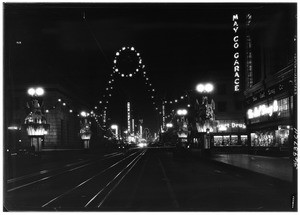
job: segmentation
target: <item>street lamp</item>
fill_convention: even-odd
[[[168,128],[172,128],[173,126],[173,124],[171,123],[167,123],[166,126]]]
[[[84,145],[84,149],[89,149],[89,142],[91,138],[92,133],[91,130],[91,123],[89,119],[88,120],[89,113],[82,111],[80,114],[82,118],[81,117],[80,123],[81,129],[79,134],[81,138],[83,141]]]
[[[30,101],[27,102],[27,108],[29,109],[27,117],[25,119],[24,126],[28,135],[30,139],[31,147],[33,147],[35,152],[40,152],[42,147],[42,141],[45,135],[48,133],[50,126],[51,125],[47,124],[46,119],[44,113],[44,109],[42,96],[44,95],[44,90],[41,86],[37,88],[30,88],[26,91],[30,97]]]
[[[203,84],[201,83],[196,86],[196,91],[202,93],[210,93],[214,90],[214,86],[210,83]]]
[[[182,116],[188,115],[187,114],[187,110],[185,109],[178,109],[177,111],[177,115]]]

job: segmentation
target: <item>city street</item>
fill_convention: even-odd
[[[40,170],[28,167],[24,170],[22,175],[7,180],[6,187],[7,200],[5,206],[8,211],[32,210],[39,211],[172,211],[291,211],[292,184],[274,178],[225,166],[201,157],[196,154],[189,154],[185,156],[173,157],[172,148],[150,147],[149,148],[133,149],[123,153],[119,152],[104,154],[82,154],[84,158],[65,160],[64,164],[54,161],[39,165]]]
[[[68,2],[64,3],[56,2],[31,3],[5,2],[3,6],[3,151],[3,210],[23,212],[36,211],[50,212],[57,211],[103,211],[180,212],[184,211],[205,212],[259,212],[298,211],[298,143],[297,16],[297,3],[249,3],[155,2],[127,2],[113,3],[97,1],[84,3]]]

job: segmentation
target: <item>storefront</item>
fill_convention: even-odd
[[[213,135],[212,142],[214,147],[221,147],[240,146],[246,146],[247,144],[248,137],[246,131],[246,126],[244,122],[240,120],[217,120],[217,124],[216,131]]]
[[[215,134],[213,137],[213,145],[216,147],[236,146],[246,146],[247,144],[248,136],[245,134],[233,134],[227,135]]]
[[[293,96],[290,95],[289,91],[284,91],[283,84],[279,84],[259,94],[264,95],[263,99],[258,100],[256,96],[252,96],[251,99],[256,101],[247,109],[247,126],[249,134],[251,151],[256,154],[270,154],[289,155],[289,152],[292,146],[292,130],[294,122],[293,121]]]
[[[213,153],[246,153],[247,149],[248,141],[248,137],[246,129],[246,126],[243,120],[216,120],[217,124],[217,125],[214,131],[210,135],[210,141],[211,149]]]
[[[288,147],[290,130],[290,126],[278,126],[278,129],[276,130],[266,130],[251,132],[251,146],[254,147],[285,147],[287,148]]]

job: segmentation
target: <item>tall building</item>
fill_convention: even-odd
[[[264,5],[245,14],[246,24],[246,39],[245,43],[246,47],[245,66],[245,85],[246,123],[248,131],[249,142],[252,152],[264,154],[274,154],[272,153],[287,155],[291,152],[293,145],[293,131],[296,126],[296,109],[297,105],[296,101],[297,85],[296,79],[297,75],[296,68],[296,4],[280,4]]]

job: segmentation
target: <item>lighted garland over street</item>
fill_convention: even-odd
[[[156,101],[160,100],[155,96],[156,92],[155,88],[154,88],[146,71],[145,66],[142,61],[141,54],[133,47],[123,47],[115,53],[115,57],[113,61],[114,66],[112,71],[109,76],[110,78],[107,83],[105,90],[105,92],[102,96],[103,99],[98,102],[102,107],[104,113],[99,116],[102,116],[103,126],[106,127],[106,123],[108,108],[109,100],[112,96],[112,92],[114,88],[115,79],[117,75],[122,78],[132,78],[139,74],[143,76],[145,86],[149,89],[147,90],[150,94],[150,99],[154,109],[158,114],[162,114],[159,110],[159,103]],[[121,70],[125,69],[123,68],[129,69],[129,73]],[[94,109],[98,111],[98,106],[95,106]]]

